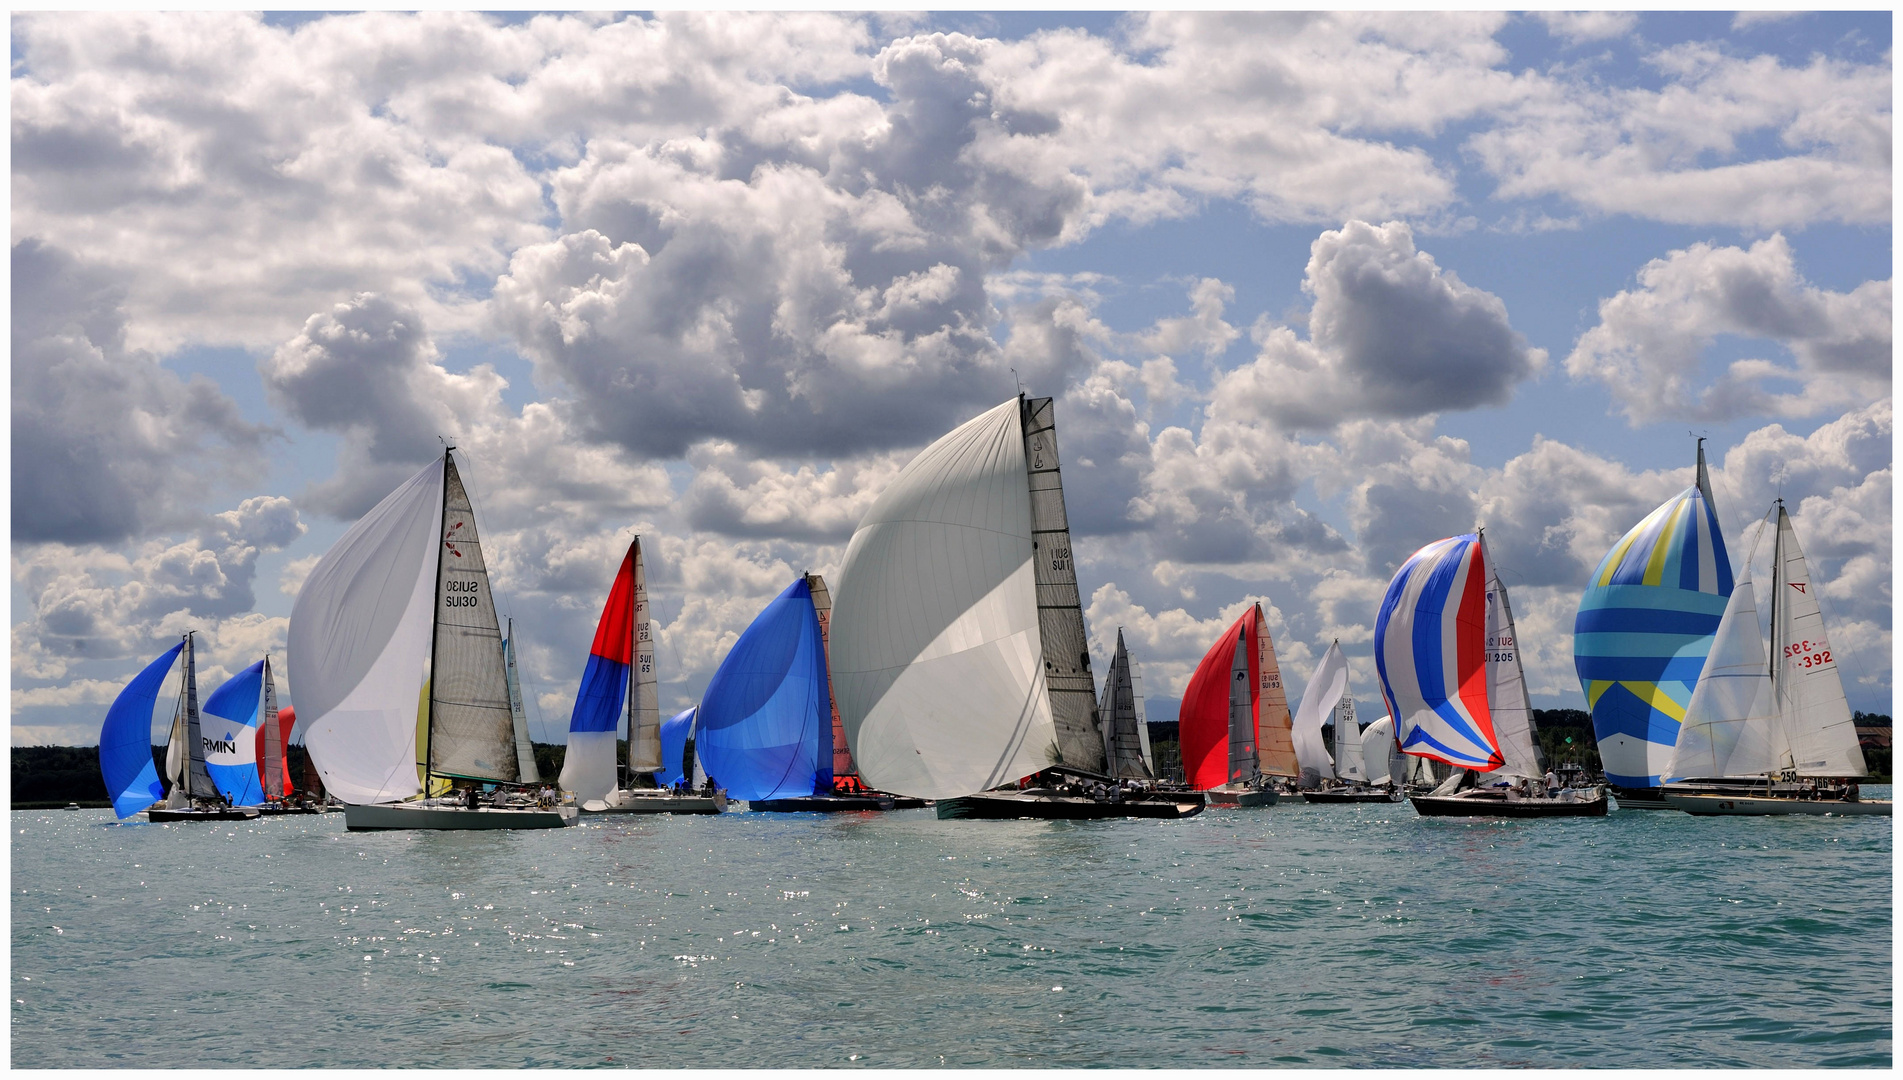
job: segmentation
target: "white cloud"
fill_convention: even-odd
[[[1673,417],[1728,420],[1751,415],[1809,416],[1889,393],[1891,359],[1891,282],[1869,281],[1848,293],[1834,293],[1808,284],[1797,271],[1790,243],[1779,233],[1744,249],[1700,243],[1650,262],[1638,272],[1639,287],[1600,302],[1598,324],[1583,334],[1565,363],[1573,378],[1601,380],[1635,425]],[[1716,379],[1703,376],[1704,356],[1721,334],[1755,339],[1780,345],[1796,363],[1756,358],[1733,361]],[[1777,384],[1797,384],[1794,392]]]
[[[1638,15],[1632,12],[1592,11],[1564,12],[1560,11],[1541,11],[1534,16],[1544,23],[1549,33],[1564,39],[1572,46],[1630,35],[1637,25]]]

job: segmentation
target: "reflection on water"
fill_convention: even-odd
[[[1283,806],[1168,822],[939,822],[932,813],[625,818],[558,832],[344,834],[340,815],[206,825],[110,825],[103,811],[13,813],[14,1066],[1185,1066],[1886,1066],[1890,1064],[1890,822],[1882,819],[1696,819],[1668,812],[1616,812],[1607,819],[1511,823],[1416,819],[1405,805]]]

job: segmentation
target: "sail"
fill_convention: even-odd
[[[1128,663],[1130,677],[1132,701],[1141,756],[1147,775],[1157,777],[1156,761],[1152,746],[1146,711],[1140,663],[1132,656]]]
[[[1357,719],[1354,700],[1351,694],[1345,694],[1335,708],[1332,723],[1335,741],[1334,761],[1337,775],[1344,780],[1368,781],[1372,776],[1364,769],[1364,759],[1361,746],[1362,734]]]
[[[438,605],[432,664],[428,758],[430,773],[440,776],[515,784],[520,779],[499,624],[471,504],[452,457],[446,455],[441,550],[439,554]]]
[[[1132,667],[1120,628],[1116,648],[1107,679],[1101,706],[1105,746],[1109,749],[1107,774],[1121,778],[1153,779],[1153,774],[1148,762],[1148,749],[1138,712],[1138,701],[1132,675]]]
[[[294,792],[288,750],[295,725],[296,713],[293,707],[277,708],[275,704],[275,689],[269,678],[270,669],[267,663],[267,699],[266,716],[270,717],[275,709],[276,721],[260,725],[257,741],[261,789],[269,800],[290,797]],[[276,733],[276,744],[280,749],[274,765],[267,745],[274,729]]]
[[[1677,732],[1733,586],[1732,570],[1713,507],[1697,483],[1654,510],[1614,545],[1595,570],[1581,598],[1573,633],[1575,666],[1590,711],[1605,774],[1613,784],[1630,787],[1655,787],[1675,745]]]
[[[1374,632],[1374,658],[1389,713],[1404,724],[1402,751],[1459,767],[1490,771],[1504,764],[1490,717],[1485,643],[1487,566],[1476,535],[1466,534],[1433,542],[1416,551],[1394,575],[1379,609]]]
[[[574,793],[579,801],[600,800],[617,787],[617,733],[631,680],[636,611],[635,594],[635,568],[638,540],[629,547],[613,581],[598,623],[572,712],[565,755],[559,782],[563,789]]]
[[[1824,628],[1817,591],[1787,512],[1778,504],[1772,635],[1774,655],[1779,659],[1773,683],[1777,717],[1792,754],[1789,766],[1802,776],[1856,777],[1867,773],[1836,661]]]
[[[360,804],[397,801],[420,790],[415,769],[418,708],[431,650],[443,473],[440,460],[414,474],[347,531],[312,568],[292,607],[286,661],[306,725],[305,744],[327,792],[346,802]]]
[[[1045,673],[1061,762],[1094,772],[1106,768],[1105,744],[1098,726],[1098,707],[1062,489],[1052,398],[1022,398],[1026,465],[1031,502],[1036,592]]]
[[[662,768],[654,773],[655,782],[662,787],[671,787],[683,782],[687,776],[684,766],[684,759],[691,733],[696,707],[690,707],[660,724],[659,739],[662,750]]]
[[[817,786],[822,790],[831,790],[836,780],[846,780],[856,775],[831,682],[830,661],[830,637],[831,603],[830,592],[821,575],[809,572],[805,576],[819,625],[822,649],[827,658],[827,684],[831,723],[827,738],[830,742],[830,754],[822,746],[820,778]]]
[[[1692,777],[1761,776],[1778,770],[1789,762],[1789,748],[1776,721],[1771,682],[1748,561],[1737,579],[1712,644],[1704,670],[1693,693],[1678,732],[1674,752],[1661,775],[1668,780]]]
[[[1291,735],[1292,726],[1273,651],[1259,604],[1255,604],[1231,625],[1204,656],[1187,684],[1179,711],[1179,738],[1186,779],[1193,788],[1206,789],[1248,779],[1260,773],[1282,776],[1299,776]],[[1237,703],[1247,699],[1246,711],[1237,712]]]
[[[662,766],[659,732],[660,719],[652,621],[647,589],[643,552],[638,535],[632,543],[634,613],[633,617],[634,645],[633,668],[629,690],[628,732],[629,742],[627,766],[630,772],[653,772]]]
[[[695,751],[709,774],[734,798],[757,800],[778,797],[802,797],[831,791],[830,775],[822,792],[818,787],[823,746],[830,729],[831,703],[818,622],[806,580],[802,576],[774,599],[744,630],[710,680],[699,709]],[[830,762],[830,746],[823,755]]]
[[[233,676],[206,697],[202,708],[201,727],[204,731],[203,743],[208,775],[226,801],[233,806],[255,805],[266,801],[260,782],[256,752],[264,694],[265,661],[261,660]]]
[[[1303,783],[1309,785],[1334,776],[1334,762],[1325,748],[1321,732],[1323,716],[1346,694],[1348,675],[1346,662],[1337,642],[1332,642],[1306,687],[1293,721],[1293,735]]]
[[[1375,785],[1390,783],[1399,786],[1405,783],[1409,759],[1400,753],[1394,735],[1394,722],[1391,716],[1383,716],[1361,732],[1361,753],[1363,766],[1368,782]]]
[[[864,781],[880,790],[929,798],[959,797],[1025,776],[1057,762],[1057,737],[1045,681],[1033,563],[1031,507],[1019,402],[1015,398],[969,421],[926,448],[895,477],[864,517],[849,544],[836,585],[831,633],[832,677],[847,738]]]
[[[1486,651],[1489,674],[1490,707],[1494,731],[1504,764],[1481,779],[1483,783],[1496,778],[1541,778],[1545,772],[1539,750],[1507,591],[1499,578],[1497,568],[1488,553]],[[1484,536],[1481,549],[1486,553]]]
[[[1258,767],[1264,775],[1295,777],[1301,775],[1293,741],[1293,722],[1272,639],[1261,604],[1254,604],[1257,751]]]
[[[124,820],[162,799],[165,793],[154,762],[151,739],[153,712],[161,686],[185,644],[181,641],[142,669],[115,698],[104,719],[99,738],[99,758],[102,777],[117,818]]]
[[[508,635],[504,642],[504,657],[505,675],[520,782],[524,784],[537,784],[541,783],[529,730],[522,696],[516,659],[515,637],[511,618],[508,627]]]
[[[184,674],[180,702],[181,727],[185,734],[185,770],[181,777],[180,788],[193,799],[220,799],[221,793],[209,774],[206,755],[208,747],[198,693],[195,670],[195,645],[192,634],[187,633],[185,640],[182,665]]]

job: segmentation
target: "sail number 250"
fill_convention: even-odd
[[[1793,661],[1793,666],[1810,668],[1830,663],[1832,658],[1830,650],[1822,642],[1814,643],[1808,640],[1787,645],[1784,651],[1786,658],[1799,657]]]

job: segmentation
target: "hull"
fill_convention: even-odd
[[[919,797],[892,795],[893,809],[912,809],[929,808],[934,805],[934,800]]]
[[[1136,799],[1115,803],[1077,796],[1023,792],[989,792],[949,799],[940,799],[935,803],[939,819],[984,819],[1003,820],[1025,818],[1060,820],[1097,820],[1126,817],[1172,819],[1191,817],[1203,811],[1204,802],[1188,797],[1158,800]]]
[[[206,821],[237,821],[255,819],[261,815],[256,807],[231,807],[211,809],[180,808],[170,809],[155,806],[146,811],[148,820],[154,823],[164,823]]]
[[[1608,811],[1608,799],[1597,791],[1585,798],[1531,799],[1508,801],[1503,793],[1468,791],[1449,796],[1413,795],[1410,800],[1420,816],[1532,818],[1573,817],[1604,817]]]
[[[1399,790],[1366,789],[1334,789],[1302,792],[1304,802],[1315,804],[1352,803],[1400,803],[1404,796]]]
[[[1744,796],[1717,794],[1680,794],[1667,791],[1663,797],[1670,807],[1698,816],[1771,816],[1775,815],[1840,816],[1891,816],[1893,803],[1889,801],[1855,801],[1840,799],[1805,799],[1762,795]]]
[[[820,796],[812,796],[748,801],[748,810],[760,812],[818,812],[822,813],[884,811],[895,809],[895,800],[890,796],[860,795],[844,796],[840,795]]]
[[[304,804],[295,804],[279,802],[258,805],[254,808],[263,816],[308,815],[330,812],[333,808],[318,807]]]
[[[344,808],[346,830],[351,831],[415,830],[499,830],[564,828],[576,824],[579,814],[573,807],[559,807],[547,810],[481,808],[473,810],[462,807],[403,804],[376,804],[372,805],[349,805]]]
[[[1226,785],[1198,793],[1208,806],[1231,808],[1251,808],[1273,806],[1278,802],[1278,793],[1272,788],[1259,788]]]
[[[1621,810],[1668,810],[1673,808],[1664,800],[1660,787],[1627,787],[1616,785],[1610,785],[1611,794],[1616,799]]]
[[[621,791],[611,792],[607,800],[590,800],[580,805],[580,811],[587,815],[644,814],[674,814],[711,815],[725,812],[728,808],[728,800],[723,789],[712,794],[694,793],[684,794],[660,791]]]

